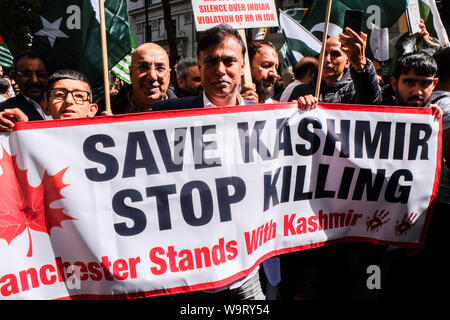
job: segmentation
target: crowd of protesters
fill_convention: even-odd
[[[271,43],[264,40],[254,41],[246,45],[236,30],[226,25],[219,25],[204,32],[198,43],[197,56],[183,58],[176,62],[176,70],[171,70],[167,52],[156,43],[144,43],[133,52],[130,70],[130,85],[115,79],[110,91],[111,99],[111,111],[105,109],[105,99],[94,100],[89,82],[81,72],[74,70],[59,70],[51,75],[47,71],[45,59],[28,52],[15,57],[13,68],[0,72],[0,131],[13,131],[15,122],[56,119],[90,117],[106,115],[167,110],[296,101],[300,109],[309,110],[318,107],[318,102],[404,106],[432,109],[437,118],[443,118],[443,161],[439,192],[425,246],[421,249],[410,249],[363,243],[340,243],[272,258],[265,261],[248,275],[229,285],[210,292],[196,292],[173,296],[167,299],[228,299],[232,300],[259,299],[277,300],[316,299],[388,299],[406,295],[412,299],[437,296],[448,282],[446,275],[444,235],[450,212],[450,178],[448,164],[450,160],[450,76],[449,72],[450,48],[431,47],[432,50],[404,52],[391,63],[390,77],[381,74],[379,62],[370,60],[365,54],[367,35],[348,29],[337,37],[330,37],[326,42],[319,96],[315,96],[319,66],[318,57],[304,57],[289,71],[280,72],[278,49]],[[382,284],[380,290],[369,290],[366,285],[367,269],[370,265],[380,266],[382,273]],[[242,83],[247,47],[253,83]],[[172,72],[176,73],[176,83],[170,82]],[[423,32],[420,37],[429,38],[422,25]]]

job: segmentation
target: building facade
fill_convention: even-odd
[[[137,47],[144,42],[153,42],[159,44],[169,52],[166,28],[164,24],[164,16],[162,0],[142,0],[132,1],[128,0],[129,21]],[[172,22],[175,28],[177,48],[179,57],[195,57],[197,48],[196,45],[199,33],[196,30],[192,6],[190,0],[170,0]],[[309,7],[312,0],[275,0],[276,7],[283,10],[291,8],[296,8]],[[270,28],[265,40],[273,42],[279,48],[283,45],[284,41],[282,34],[277,33],[278,28]],[[256,29],[248,29],[246,33],[248,38],[254,36],[258,30]],[[147,2],[147,14],[145,9]]]

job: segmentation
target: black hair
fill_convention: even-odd
[[[54,83],[60,80],[68,79],[73,80],[81,81],[86,83],[88,84],[90,93],[92,93],[92,90],[88,79],[84,74],[79,71],[71,69],[63,69],[55,71],[53,74],[52,73],[48,81],[48,89],[53,88]]]
[[[17,65],[22,58],[35,59],[40,59],[44,64],[44,66],[46,66],[46,62],[44,58],[38,55],[31,52],[24,52],[14,57],[13,63],[15,71],[16,69],[17,71]]]
[[[178,61],[177,66],[176,72],[177,78],[181,78],[185,80],[186,80],[189,73],[189,68],[197,65],[197,61],[195,58],[189,57],[187,58],[183,58]]]
[[[442,81],[445,82],[450,82],[450,47],[444,47],[435,52],[433,56],[437,64],[438,68],[436,76],[438,78]]]
[[[420,76],[435,76],[437,72],[438,68],[436,62],[433,57],[428,54],[424,52],[418,51],[413,51],[415,52],[408,53],[400,57],[395,67],[393,74],[394,78],[398,79],[402,74],[406,74],[412,71],[416,74]]]
[[[266,46],[271,47],[276,53],[278,57],[278,51],[274,45],[270,42],[265,40],[256,40],[252,42],[251,42],[248,48],[249,60],[251,62],[258,51],[261,47]]]
[[[10,85],[9,81],[5,78],[4,77],[0,77],[0,94],[4,94],[9,91],[8,90],[10,86]]]
[[[225,38],[229,37],[233,37],[237,39],[241,47],[242,55],[244,58],[246,50],[245,44],[242,39],[238,31],[227,24],[219,24],[203,32],[198,42],[197,51],[197,57],[200,57],[200,52],[211,46],[220,44]]]
[[[311,61],[307,61],[303,62],[300,60],[295,66],[293,71],[295,79],[299,80],[305,77],[308,73],[309,72],[314,73],[312,74],[317,75],[318,69],[318,62]]]

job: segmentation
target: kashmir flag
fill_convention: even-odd
[[[424,20],[427,30],[432,37],[437,38],[442,46],[449,46],[450,44],[445,28],[441,20],[436,4],[435,0],[420,0],[419,3],[420,17]]]
[[[322,44],[320,40],[319,40],[297,21],[283,11],[280,11],[280,15],[279,19],[280,23],[280,27],[285,35],[287,48],[286,53],[285,53],[291,65],[294,66],[299,60],[305,56],[315,57],[319,55],[321,50]]]
[[[13,57],[11,53],[3,39],[0,34],[0,65],[4,66],[5,67],[11,67],[13,64]]]
[[[395,1],[387,0],[333,0],[330,16],[330,23],[328,29],[328,36],[338,36],[342,31],[344,20],[345,10],[363,10],[363,21],[361,30],[368,35],[367,48],[366,55],[371,58],[374,58],[380,61],[388,60],[389,56],[388,47],[389,49],[389,38],[388,36],[389,28],[396,23],[400,16],[406,11],[408,4],[408,0],[399,0]],[[324,30],[327,1],[324,0],[320,1],[314,1],[310,9],[300,23],[317,38],[322,40],[323,30]]]
[[[268,28],[266,27],[260,27],[258,30],[257,34],[254,36],[254,40],[264,40],[267,34]]]
[[[131,46],[131,51],[118,63],[114,66],[111,70],[118,78],[129,84],[131,83],[129,72],[129,68],[131,64],[132,53],[135,51],[136,47],[133,36],[132,35],[131,29],[129,30],[130,34]]]
[[[41,29],[36,32],[34,36],[32,50],[36,53],[46,58],[48,70],[52,72],[58,69],[67,68],[79,70],[85,74],[94,88],[103,85],[102,56],[100,34],[100,16],[98,0],[44,0],[42,5],[40,18],[42,23]],[[107,0],[105,4],[105,20],[107,37],[108,59],[108,66],[109,70],[127,55],[131,51],[127,6],[126,0]]]

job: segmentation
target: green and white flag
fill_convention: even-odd
[[[432,37],[437,38],[442,46],[449,46],[450,44],[445,28],[441,20],[436,4],[435,0],[420,0],[419,3],[420,17],[424,20],[427,30]]]
[[[285,54],[289,60],[290,63],[293,67],[299,60],[305,56],[315,57],[319,55],[321,50],[322,44],[320,40],[319,40],[306,29],[299,22],[295,20],[288,14],[281,10],[279,19],[281,28],[286,38],[287,49]]]
[[[309,9],[307,8],[292,8],[290,9],[284,10],[284,12],[293,18],[293,19],[298,21],[299,23],[302,20],[306,13]]]
[[[100,34],[100,16],[98,0],[43,0],[40,17],[42,24],[41,29],[36,32],[33,40],[32,51],[46,58],[47,65],[50,72],[63,68],[67,68],[79,70],[87,76],[93,87],[97,87],[103,84],[102,57]],[[105,4],[105,20],[107,37],[108,59],[108,66],[109,70],[127,55],[131,50],[127,6],[126,0],[107,0]]]
[[[366,53],[368,57],[383,61],[388,60],[389,56],[388,47],[389,49],[389,38],[388,36],[389,28],[396,23],[399,18],[407,9],[408,1],[404,0],[333,0],[330,16],[330,23],[328,29],[328,36],[337,36],[342,32],[345,10],[363,10],[363,21],[361,30],[368,35],[367,48]],[[319,39],[322,39],[326,11],[327,1],[314,1],[310,9],[300,23],[315,36]]]
[[[133,36],[132,35],[131,29],[129,30],[130,34],[131,46],[131,50],[129,54],[128,54],[118,63],[113,67],[111,71],[120,79],[129,84],[131,83],[129,72],[129,68],[131,64],[132,53],[135,51],[136,47]]]
[[[5,67],[11,67],[13,64],[13,57],[11,53],[3,39],[0,34],[0,65],[4,66]]]

